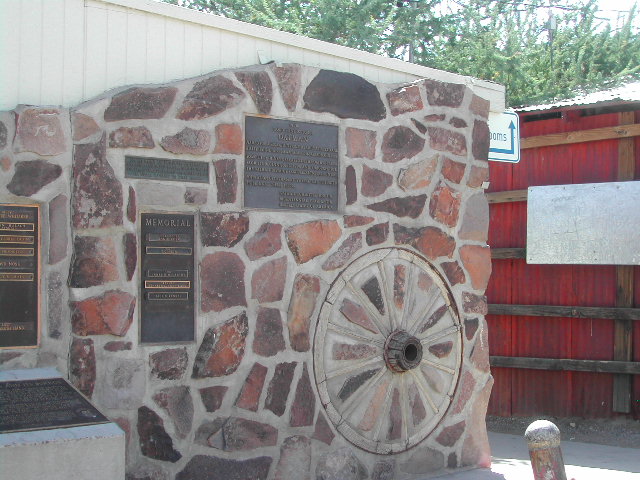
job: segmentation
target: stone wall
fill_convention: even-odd
[[[137,87],[109,92],[72,110],[24,106],[0,114],[0,193],[3,203],[41,203],[43,244],[42,335],[40,348],[0,350],[0,369],[53,365],[66,374],[79,389],[127,432],[128,479],[266,478],[375,479],[419,478],[447,470],[487,465],[490,460],[484,418],[493,378],[489,374],[485,292],[491,268],[487,242],[488,210],[482,187],[488,176],[488,103],[466,86],[425,80],[408,85],[374,85],[354,75],[289,64],[274,64],[211,74],[166,85]],[[394,447],[383,455],[358,446],[358,439],[347,440],[330,413],[329,399],[319,394],[323,339],[315,338],[321,310],[333,283],[355,259],[402,249],[418,260],[398,260],[390,285],[396,305],[419,301],[420,292],[405,295],[403,265],[423,265],[449,302],[452,341],[428,347],[434,361],[451,362],[451,393],[442,392],[443,406],[436,419],[415,445],[409,439],[428,406],[428,394],[416,395],[405,407],[397,389],[380,390],[386,410],[370,420],[389,416],[389,439],[397,433],[410,449]],[[340,177],[340,213],[243,209],[244,114],[259,114],[339,125]],[[140,211],[195,213],[197,221],[196,343],[145,346],[138,342]],[[124,155],[211,161],[210,184],[125,179]],[[340,392],[345,398],[358,388],[376,390],[367,376],[348,376]],[[372,347],[361,343],[344,347],[340,354],[356,367]],[[365,291],[374,306],[376,296]]]

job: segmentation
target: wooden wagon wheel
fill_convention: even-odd
[[[453,397],[460,371],[462,355],[461,327],[455,303],[443,279],[431,265],[416,254],[403,249],[387,248],[372,251],[356,260],[341,273],[330,289],[321,309],[314,339],[314,365],[317,388],[327,414],[339,432],[352,443],[370,452],[388,454],[404,451],[416,445],[427,437],[444,417]]]

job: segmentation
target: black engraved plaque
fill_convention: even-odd
[[[193,342],[194,336],[194,214],[141,213],[141,272],[142,276],[141,287],[141,309],[140,338],[142,343]]]
[[[39,255],[40,251],[39,232],[39,205],[22,205],[0,204],[0,348],[9,348],[37,346],[39,335]]]
[[[125,156],[125,178],[132,178],[177,181],[184,182],[209,183],[209,163],[207,162],[146,157]]]
[[[339,176],[338,125],[323,124],[247,116],[245,122],[244,205],[248,207],[274,209],[323,211],[338,212],[338,180]]]
[[[16,380],[0,382],[0,433],[60,428],[105,423],[110,421],[102,414],[63,378],[48,378],[50,379]]]

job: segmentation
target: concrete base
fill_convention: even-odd
[[[17,432],[0,434],[0,478],[28,480],[78,480],[82,479],[103,480],[123,479],[125,475],[125,433],[114,423],[105,424],[24,432]],[[17,380],[61,377],[55,369],[35,369],[0,372],[0,381],[12,379]]]

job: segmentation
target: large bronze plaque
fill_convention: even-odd
[[[49,429],[105,423],[110,421],[103,415],[63,378],[10,381],[0,382],[0,433]]]
[[[248,207],[274,209],[323,211],[338,212],[338,184],[339,172],[338,137],[338,126],[334,125],[247,116],[245,122],[244,205]]]
[[[37,346],[39,335],[39,255],[40,251],[39,212],[39,205],[22,205],[0,204],[0,348],[11,348]]]
[[[141,213],[141,274],[141,308],[140,339],[142,343],[194,342],[194,214]]]
[[[207,162],[173,159],[169,159],[146,157],[125,156],[125,178],[132,178],[177,181],[184,182],[209,183],[209,164]]]

